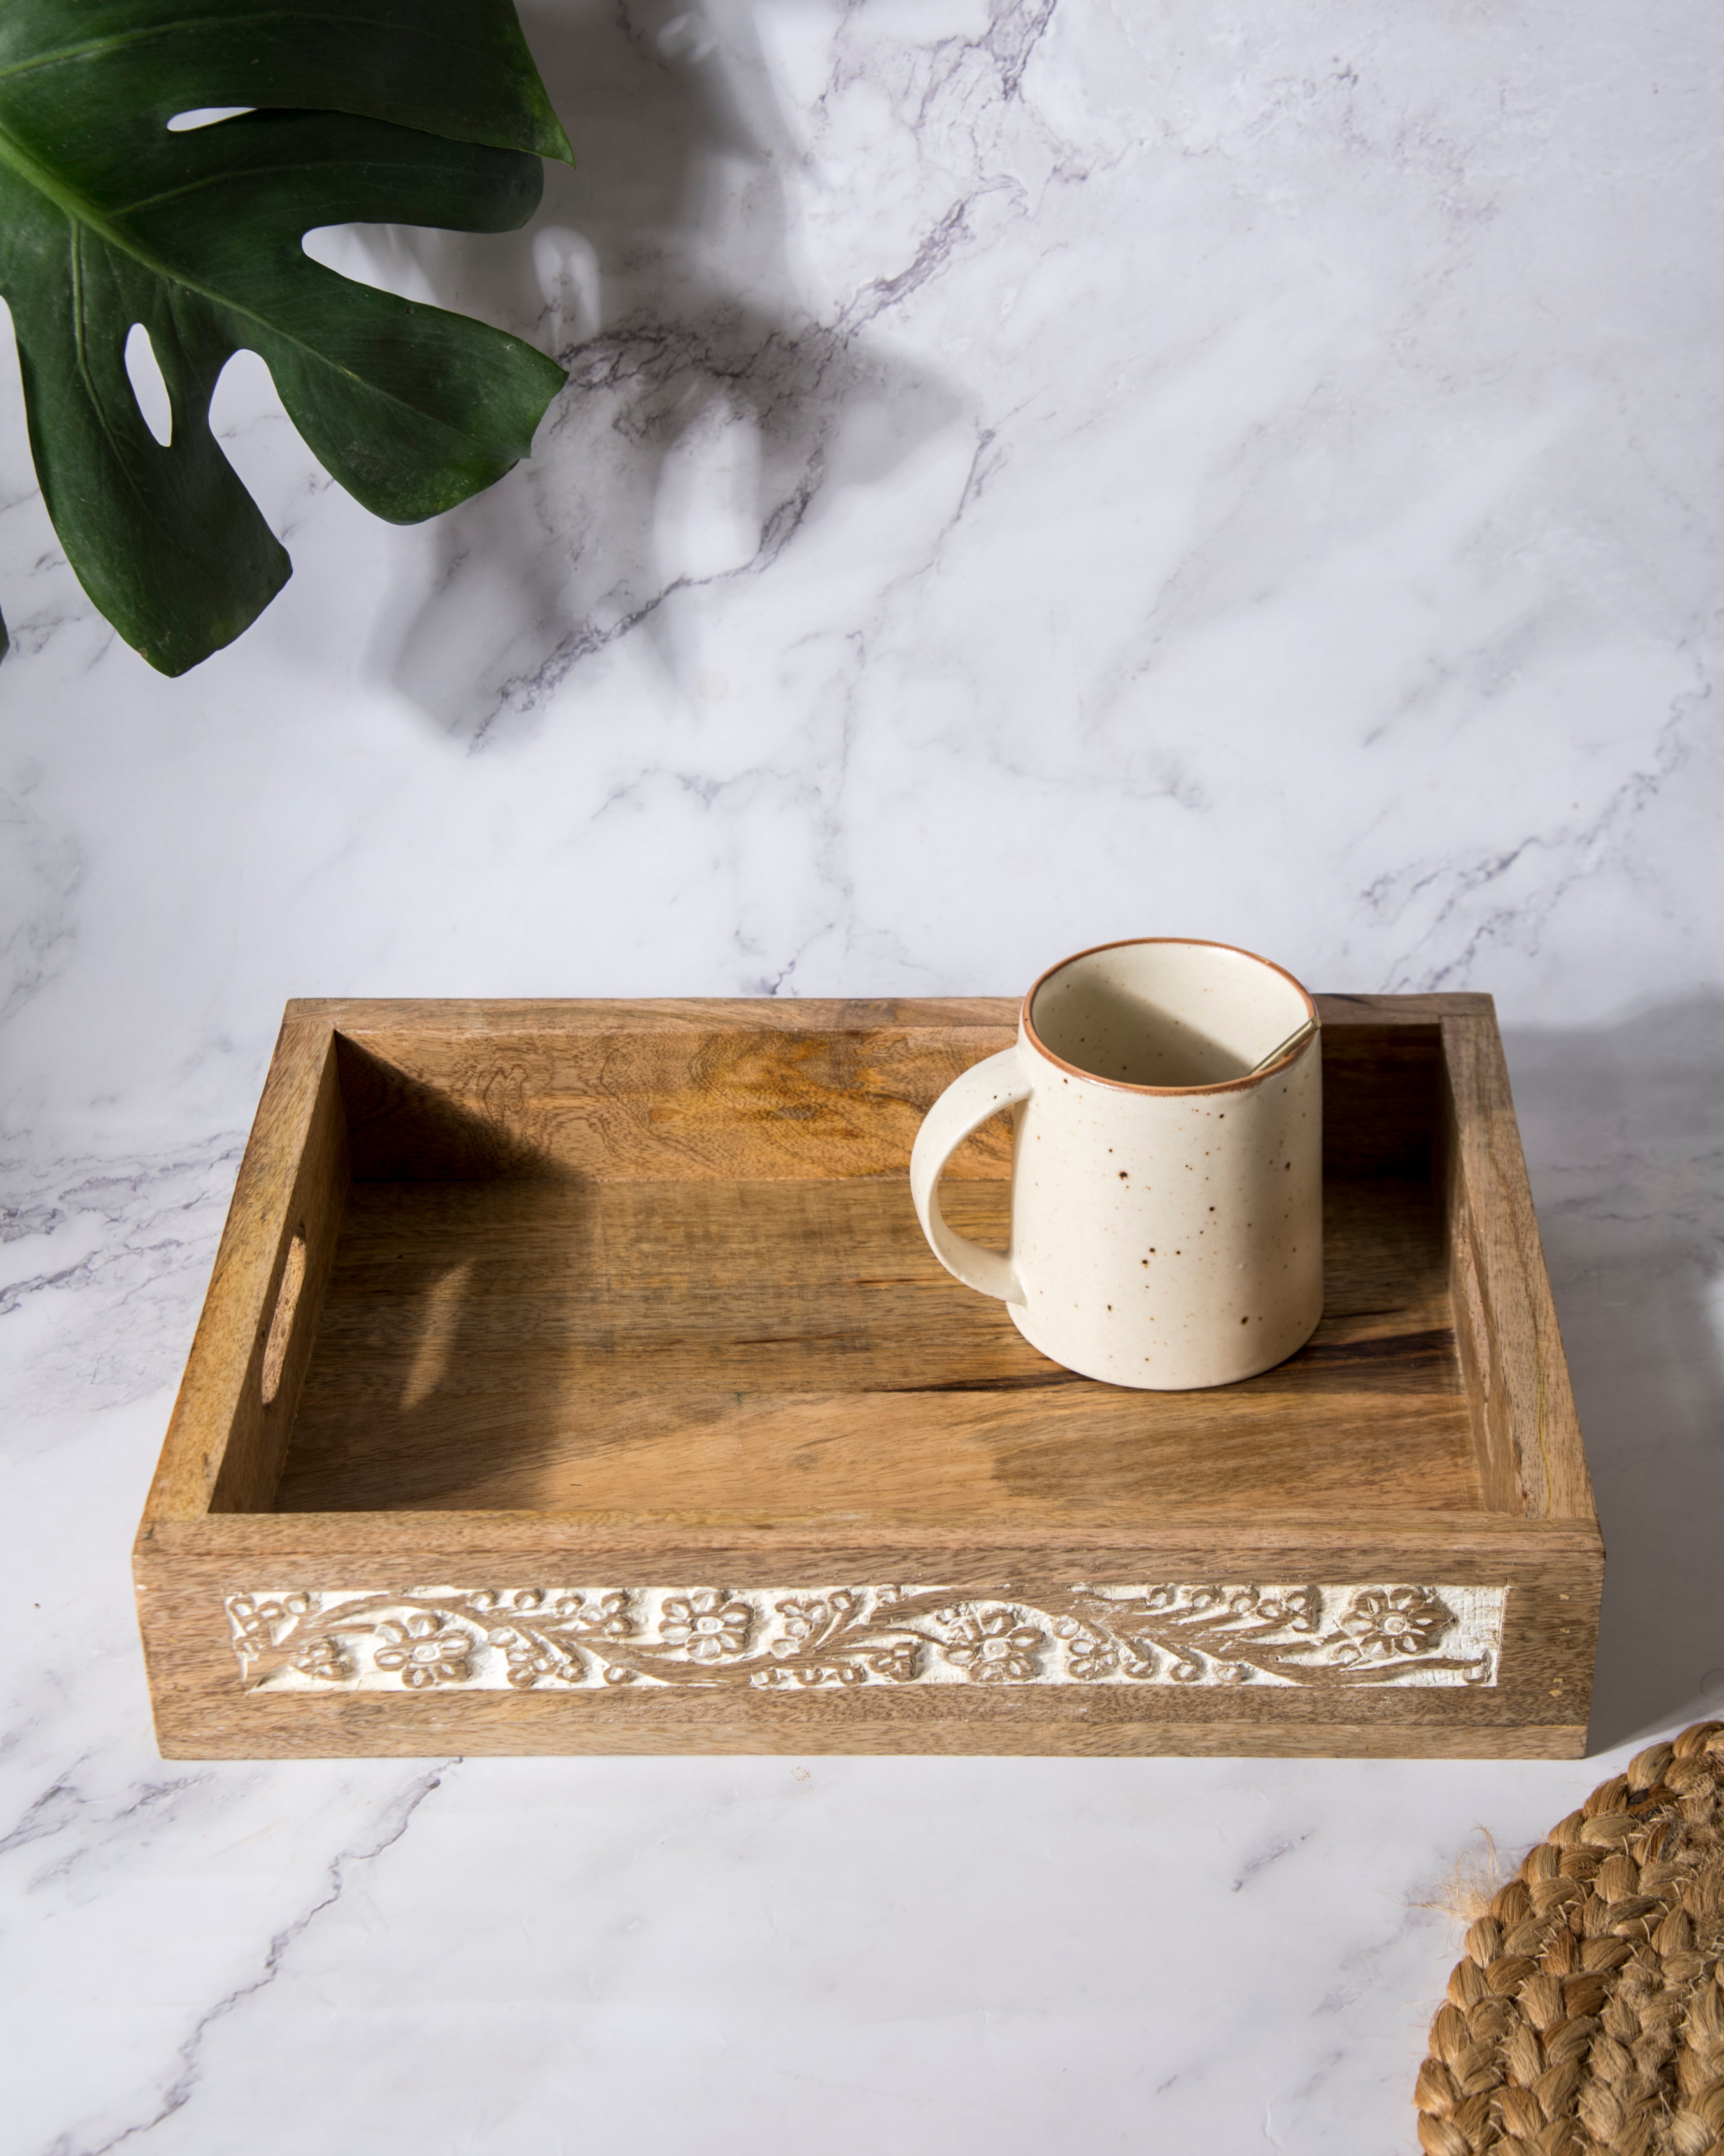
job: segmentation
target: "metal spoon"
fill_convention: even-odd
[[[1255,1076],[1290,1052],[1301,1046],[1320,1030],[1320,1021],[1315,1015],[1307,1019],[1244,1075],[1247,1077]]]

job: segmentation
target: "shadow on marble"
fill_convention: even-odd
[[[1724,997],[1709,994],[1652,1009],[1610,1030],[1514,1034],[1506,1043],[1541,1224],[1608,1551],[1591,1747],[1604,1750],[1706,1714],[1724,1716]]]
[[[500,238],[398,228],[365,228],[343,268],[508,326],[555,353],[572,378],[539,429],[532,456],[491,490],[428,526],[428,547],[398,587],[373,648],[374,662],[444,730],[474,741],[531,715],[577,665],[639,629],[672,680],[686,685],[697,664],[676,601],[700,586],[761,573],[836,488],[877,481],[960,413],[959,399],[938,377],[888,353],[865,334],[870,322],[935,267],[926,244],[903,276],[865,286],[834,315],[817,321],[798,300],[785,177],[800,159],[773,93],[747,4],[687,8],[670,0],[526,0],[520,12],[546,83],[576,148],[577,168],[546,166],[543,208],[526,231]]]

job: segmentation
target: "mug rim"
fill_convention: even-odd
[[[1020,1029],[1029,1045],[1050,1065],[1086,1082],[1152,1097],[1213,1095],[1236,1091],[1257,1086],[1288,1067],[1321,1037],[1321,1019],[1309,991],[1285,968],[1255,952],[1214,940],[1183,937],[1136,937],[1114,939],[1072,953],[1046,968],[1025,993],[1020,1010]],[[1317,1032],[1262,1070],[1202,1086],[1158,1087],[1109,1078],[1086,1070],[1056,1055],[1036,1031],[1032,1017],[1034,1001],[1042,987],[1057,974],[1083,959],[1113,949],[1154,944],[1168,944],[1227,952],[1246,958],[1282,977],[1301,998]]]

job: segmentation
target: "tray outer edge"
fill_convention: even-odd
[[[935,1548],[782,1529],[638,1537],[608,1524],[523,1515],[198,1515],[222,1469],[206,1450],[189,1490],[185,1459],[219,1419],[220,1386],[254,1381],[294,1209],[270,1200],[285,1183],[297,1188],[336,1027],[516,1028],[547,1009],[572,1025],[707,1024],[759,1016],[758,1003],[726,1000],[562,1005],[300,1002],[290,1005],[242,1167],[198,1332],[135,1552],[139,1607],[162,1755],[190,1758],[602,1751],[1047,1752],[1573,1757],[1582,1753],[1603,1558],[1491,998],[1459,996],[1318,998],[1329,1023],[1439,1024],[1481,1284],[1514,1325],[1515,1372],[1503,1375],[1517,1443],[1531,1449],[1521,1515],[1419,1516],[1242,1530],[1238,1522],[1186,1522],[1147,1547],[1141,1538],[1083,1536],[1034,1550],[976,1548],[944,1568],[958,1585],[1063,1573],[1113,1580],[1278,1569],[1282,1577],[1422,1577],[1511,1582],[1509,1630],[1521,1676],[1489,1692],[1373,1693],[1371,1717],[1337,1714],[1327,1694],[1302,1695],[1296,1715],[1274,1715],[1276,1695],[1228,1693],[1224,1702],[1160,1694],[1147,1715],[1086,1696],[1070,1703],[1008,1690],[891,1702],[801,1695],[789,1724],[781,1700],[654,1694],[623,1701],[526,1692],[438,1697],[245,1695],[211,1615],[222,1594],[258,1586],[259,1562],[308,1587],[343,1584],[391,1558],[421,1580],[444,1568],[513,1573],[576,1560],[588,1579],[607,1568],[619,1584],[687,1565],[741,1576],[770,1558],[773,1585],[925,1570]],[[834,1022],[998,1028],[1016,1011],[1009,998],[782,1006],[812,1029]],[[1498,1202],[1505,1216],[1478,1235],[1480,1194]]]

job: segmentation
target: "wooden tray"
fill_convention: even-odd
[[[137,1591],[161,1748],[168,1758],[608,1751],[1225,1753],[1575,1756],[1583,1747],[1603,1558],[1491,1001],[1487,997],[1323,997],[1328,1314],[1299,1356],[1249,1383],[1202,1394],[1131,1393],[1073,1376],[1036,1354],[994,1305],[948,1279],[920,1237],[904,1173],[919,1117],[953,1075],[1013,1038],[1011,1002],[290,1003],[135,1552]],[[967,1233],[1003,1240],[1010,1150],[1003,1124],[978,1133],[948,1170],[947,1214]]]

